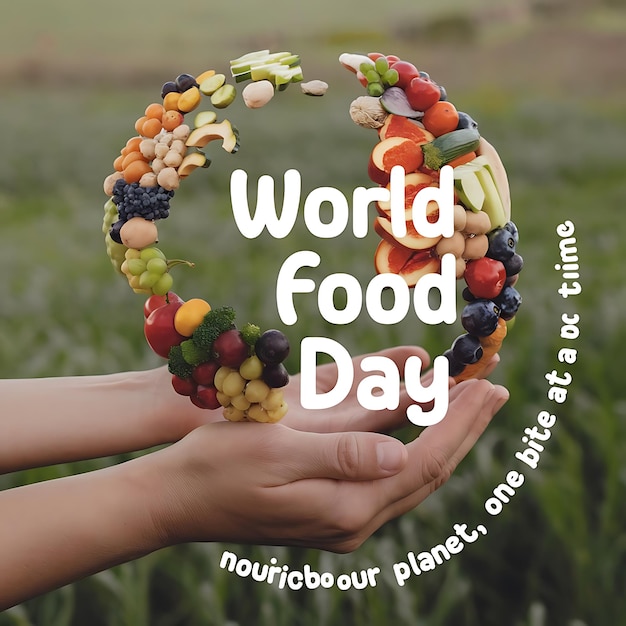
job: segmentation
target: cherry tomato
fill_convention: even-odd
[[[434,104],[439,101],[441,93],[439,87],[431,81],[420,76],[412,79],[409,84],[405,89],[405,92],[410,105],[415,111],[425,111]]]
[[[410,83],[412,79],[419,76],[419,71],[414,65],[408,62],[399,60],[395,62],[390,62],[390,69],[395,69],[398,73],[399,79],[395,86],[405,89]]]
[[[182,305],[182,301],[178,302],[170,301],[169,303],[159,307],[150,313],[144,324],[144,332],[147,342],[155,353],[164,358],[168,358],[170,348],[175,345],[178,345],[186,339],[175,330],[174,323],[174,316],[176,312]]]
[[[500,261],[486,257],[469,261],[466,266],[464,277],[471,293],[477,298],[482,298],[490,300],[498,296],[505,284],[507,279],[504,264]]]
[[[400,57],[399,57],[395,55],[386,55],[386,58],[388,62],[390,65],[393,63],[399,62],[401,60]]]

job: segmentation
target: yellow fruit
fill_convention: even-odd
[[[212,309],[209,303],[202,299],[198,298],[194,298],[187,301],[176,311],[174,319],[174,327],[178,333],[186,337],[190,337],[203,320],[205,315]]]

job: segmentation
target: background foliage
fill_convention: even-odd
[[[0,145],[0,292],[0,376],[23,377],[105,373],[161,365],[142,340],[141,301],[110,269],[100,234],[102,180],[144,106],[158,96],[159,85],[182,71],[198,72],[260,47],[301,52],[306,78],[323,78],[332,85],[326,99],[306,99],[292,87],[265,109],[249,113],[237,104],[227,113],[241,129],[242,147],[237,157],[217,153],[207,174],[195,173],[176,196],[173,219],[159,229],[168,256],[197,260],[197,269],[177,272],[178,292],[232,305],[265,327],[276,325],[275,278],[282,261],[295,249],[314,248],[323,257],[319,277],[335,271],[351,272],[365,283],[371,275],[375,234],[362,242],[345,235],[337,242],[312,241],[302,227],[285,242],[262,237],[251,245],[238,234],[231,219],[227,180],[232,168],[244,168],[253,180],[265,172],[278,178],[294,164],[303,174],[304,192],[329,183],[349,194],[354,187],[367,184],[365,161],[374,138],[348,121],[347,107],[360,88],[335,62],[339,52],[379,49],[412,60],[446,86],[453,102],[479,120],[482,133],[498,147],[509,172],[525,267],[520,285],[525,303],[502,352],[503,362],[494,378],[510,387],[511,399],[449,484],[415,511],[387,525],[354,554],[341,556],[302,550],[198,544],[172,548],[94,576],[0,614],[0,624],[164,626],[214,624],[322,625],[412,623],[420,626],[505,624],[515,626],[619,624],[626,613],[626,515],[624,507],[626,403],[623,391],[626,295],[620,254],[626,232],[620,214],[626,202],[623,178],[626,165],[623,60],[626,49],[626,16],[622,2],[537,0],[418,3],[398,0],[379,6],[368,3],[207,2],[195,0],[82,3],[75,0],[26,0],[3,7],[0,28],[0,109],[4,122]],[[383,571],[378,587],[356,592],[287,592],[219,570],[219,558],[224,548],[263,562],[274,556],[294,569],[305,563],[336,574],[378,565]],[[295,347],[304,335],[336,336],[354,354],[396,343],[417,342],[440,354],[458,329],[425,328],[410,319],[394,328],[377,328],[364,317],[349,327],[327,327],[310,299],[297,304],[301,319],[290,333]],[[559,417],[538,467],[496,520],[485,514],[483,504],[514,463],[523,431],[545,407]],[[391,564],[445,540],[455,523],[486,524],[490,533],[442,566],[398,588],[391,576]],[[566,369],[575,377],[564,406],[548,402],[545,372],[565,369],[557,360],[561,313],[580,314],[579,361]],[[584,293],[566,301],[559,297],[557,225],[567,218],[575,223]],[[93,469],[120,459],[38,469],[0,478],[2,488]],[[297,349],[288,365],[298,369]]]

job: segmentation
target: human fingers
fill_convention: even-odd
[[[494,416],[508,399],[508,391],[503,387],[490,385],[487,381],[467,381],[461,385],[455,402],[451,404],[451,410],[443,421],[424,430],[418,439],[408,445],[409,459],[405,471],[390,480],[399,479],[410,471],[414,474],[413,486],[414,490],[410,492],[410,479],[392,494],[401,496],[383,512],[383,518],[388,519],[401,515],[414,508],[449,479],[461,461],[473,447]],[[448,429],[442,425],[450,418]]]

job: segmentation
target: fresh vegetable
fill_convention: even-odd
[[[201,323],[193,332],[192,338],[197,345],[211,351],[213,343],[221,333],[234,327],[235,313],[233,307],[224,306],[215,309],[211,309],[204,317]]]
[[[429,168],[433,170],[439,170],[442,166],[447,164],[457,157],[477,149],[480,141],[480,136],[477,130],[473,129],[463,129],[453,131],[440,136],[431,142],[421,146],[424,156],[424,164]]]

